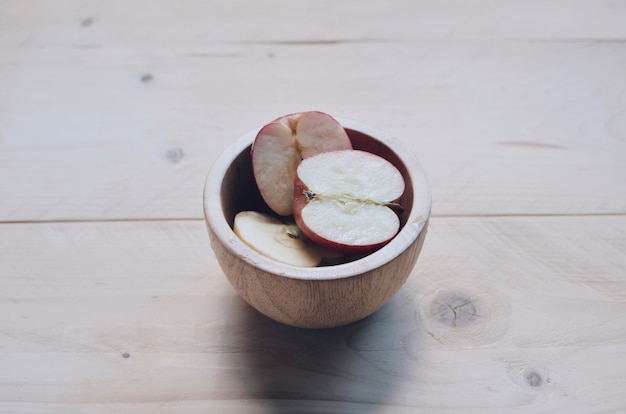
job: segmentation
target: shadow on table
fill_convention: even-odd
[[[237,364],[241,371],[238,375],[243,399],[256,400],[271,412],[299,413],[342,412],[366,413],[376,411],[391,401],[399,388],[413,377],[418,358],[414,351],[418,332],[414,320],[414,306],[408,292],[401,292],[375,314],[361,321],[339,328],[316,330],[299,329],[277,323],[260,314],[239,299],[233,310],[238,316],[237,325],[231,325],[229,348],[238,350],[234,358],[241,358]]]

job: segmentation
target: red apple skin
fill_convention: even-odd
[[[293,214],[297,225],[306,237],[315,243],[323,247],[343,253],[350,254],[368,254],[380,248],[389,242],[394,237],[375,244],[365,245],[349,245],[336,242],[325,238],[314,232],[306,225],[302,219],[302,211],[309,202],[305,193],[309,189],[296,174],[294,182],[294,191]]]
[[[253,172],[260,193],[266,205],[278,215],[285,216],[292,214],[293,186],[297,166],[301,160],[315,155],[319,153],[353,148],[349,137],[339,122],[328,114],[318,111],[309,111],[289,114],[280,117],[262,127],[259,132],[252,146],[251,153]],[[258,173],[259,168],[267,171],[267,167],[256,167],[264,164],[267,165],[267,142],[276,149],[272,152],[277,160],[271,174],[264,174],[262,179]],[[263,141],[263,150],[259,150],[261,138]],[[263,151],[263,156],[258,154]],[[329,139],[323,137],[334,137]]]
[[[271,122],[263,127],[259,132],[251,150],[251,157],[253,173],[259,191],[264,201],[272,211],[282,216],[288,215],[292,213],[292,206],[290,200],[293,187],[290,183],[295,179],[295,170],[301,158],[297,145],[295,137],[285,130],[289,127],[284,122]],[[280,147],[273,152],[274,156],[280,157],[278,164],[283,166],[283,168],[277,169],[273,169],[274,173],[263,175],[263,179],[257,172],[257,167],[261,164],[258,160],[257,156],[259,143],[257,145],[258,137],[264,135],[266,131],[274,131],[278,129],[282,134],[273,132],[269,134],[273,137],[283,137],[283,139],[277,140],[272,137],[273,145]],[[273,196],[276,194],[285,194],[288,198]]]

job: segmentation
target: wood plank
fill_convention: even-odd
[[[3,0],[0,18],[0,30],[7,34],[0,39],[1,44],[25,44],[34,46],[75,42],[91,44],[103,42],[170,44],[180,45],[199,40],[204,43],[223,42],[292,42],[299,43],[376,40],[449,39],[610,39],[626,38],[626,6],[623,2],[607,0],[558,0],[547,3],[539,0],[501,2],[496,0],[448,0],[435,2],[424,0],[361,1],[353,0],[338,2],[327,0],[293,2],[282,0],[272,0],[261,3],[249,0],[219,2],[155,0],[138,7],[122,1],[92,2],[81,0],[61,0],[52,6],[41,0],[25,2]],[[259,20],[275,23],[259,25]]]
[[[512,214],[613,214],[626,212],[626,150],[625,93],[626,44],[617,42],[470,42],[466,41],[314,44],[213,45],[198,40],[183,46],[107,43],[88,48],[51,44],[45,47],[3,46],[0,53],[0,96],[6,97],[0,107],[0,221],[133,219],[144,218],[201,218],[201,186],[211,164],[226,146],[243,133],[280,115],[298,110],[319,109],[338,116],[365,121],[398,137],[419,156],[432,179],[435,215]]]
[[[2,224],[0,234],[0,411],[9,412],[205,412],[209,408],[227,412],[376,412],[384,408],[403,413],[450,412],[491,413],[514,412],[620,412],[626,408],[623,390],[626,385],[626,324],[622,316],[626,310],[626,219],[622,217],[510,217],[506,218],[433,218],[422,256],[405,287],[385,307],[368,319],[343,328],[315,331],[290,328],[265,319],[240,300],[217,268],[202,221]]]

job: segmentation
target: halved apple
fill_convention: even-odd
[[[400,220],[395,211],[398,207],[396,202],[403,194],[405,187],[404,179],[398,169],[388,161],[374,154],[357,150],[344,150],[322,153],[304,160],[298,166],[294,187],[294,201],[293,205],[294,217],[298,226],[309,239],[322,246],[348,253],[365,253],[373,251],[390,241],[399,230]]]
[[[319,265],[322,259],[318,246],[313,245],[304,238],[296,225],[283,222],[276,218],[253,211],[242,211],[235,216],[233,230],[243,242],[261,254],[280,262],[296,266],[313,267]]]
[[[301,160],[324,152],[351,149],[351,142],[344,128],[330,115],[316,111],[311,111],[284,116],[262,127],[254,141],[251,154],[252,160],[253,174],[262,197],[268,206],[276,213],[283,216],[292,214],[294,182],[296,170]]]

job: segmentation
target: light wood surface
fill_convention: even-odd
[[[497,1],[493,0],[399,1],[86,1],[0,0],[0,413],[379,413],[618,413],[626,411],[626,45],[626,1]],[[365,320],[335,330],[305,330],[287,327],[259,315],[238,296],[218,267],[202,217],[202,188],[210,165],[242,133],[280,115],[310,108],[365,122],[392,134],[416,154],[429,174],[433,190],[433,215],[421,257],[405,285],[387,305]]]

